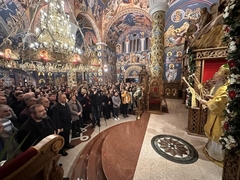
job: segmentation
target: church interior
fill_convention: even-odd
[[[64,0],[0,0],[0,179],[9,180],[150,180],[240,180],[240,109],[240,50],[240,18],[239,13],[240,1],[236,0]]]

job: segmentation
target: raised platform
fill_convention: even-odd
[[[85,147],[81,153],[74,168],[70,179],[92,179],[103,180],[107,179],[128,180],[132,180],[133,178],[136,167],[142,144],[147,126],[150,115],[149,113],[144,113],[140,120],[130,122],[126,122],[112,127],[102,132],[91,140]]]

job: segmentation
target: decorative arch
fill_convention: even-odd
[[[135,71],[139,74],[142,69],[142,67],[140,66],[130,66],[125,72],[124,76],[124,80],[126,80],[126,78],[132,78],[130,77],[134,78],[136,77],[130,76],[131,71],[132,72]]]
[[[135,26],[133,27],[128,29],[121,34],[118,39],[121,41],[121,38],[122,40],[125,36],[126,38],[126,34],[127,35],[134,31],[139,31],[137,30],[142,31],[142,28],[137,26]],[[147,31],[143,31],[149,34],[152,32],[149,30],[145,30]]]
[[[91,24],[96,36],[98,42],[102,42],[101,33],[98,27],[95,22],[95,21],[90,15],[86,13],[82,13],[80,12],[77,16],[80,14],[81,15],[87,18],[87,19]]]
[[[151,22],[151,16],[145,11],[141,9],[137,8],[130,7],[126,9],[125,9],[122,11],[116,14],[117,15],[113,17],[107,24],[108,24],[104,30],[103,42],[105,42],[106,44],[107,36],[108,32],[110,28],[116,20],[117,20],[121,17],[127,14],[132,13],[140,13],[147,17]]]

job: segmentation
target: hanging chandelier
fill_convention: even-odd
[[[75,69],[82,72],[82,70],[87,71],[89,70],[84,67],[86,66],[90,66],[94,64],[94,66],[100,66],[100,63],[96,63],[97,61],[97,57],[89,45],[87,44],[81,29],[77,24],[78,24],[71,6],[68,1],[58,0],[45,0],[44,4],[39,0],[38,1],[37,6],[34,11],[32,19],[27,30],[24,35],[19,42],[17,40],[17,48],[12,45],[15,41],[13,35],[13,31],[10,32],[0,45],[0,63],[6,61],[12,63],[11,59],[12,60],[16,60],[17,64],[20,63],[24,64],[30,61],[47,63],[48,62],[62,64],[71,63],[73,67],[79,67]],[[81,48],[76,47],[76,32],[73,32],[77,29],[82,36],[84,44]],[[70,10],[69,13],[65,13],[64,7],[66,7]],[[73,15],[73,22],[70,21],[70,15]],[[33,24],[37,24],[37,28],[33,28]],[[21,21],[17,21],[17,24],[21,23]],[[79,64],[83,64],[84,66],[78,66]],[[40,17],[39,19],[37,15],[39,13]],[[29,69],[27,65],[25,69]],[[23,11],[22,17],[25,13]],[[30,6],[33,1],[28,5]],[[76,25],[76,27],[72,26]]]
[[[42,50],[41,57],[45,58],[47,52],[49,53],[59,53],[67,55],[71,55],[76,54],[81,55],[82,53],[80,49],[75,47],[76,38],[76,34],[72,34],[72,28],[69,19],[69,15],[65,14],[64,7],[64,1],[55,0],[51,0],[48,2],[48,0],[45,0],[48,4],[47,11],[41,10],[40,13],[40,27],[36,28],[35,31],[37,39],[36,38],[37,41],[30,44],[30,49],[37,51]],[[47,51],[46,53],[45,50]]]

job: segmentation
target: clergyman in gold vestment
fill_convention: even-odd
[[[222,150],[222,146],[219,141],[219,139],[223,133],[223,130],[222,125],[225,118],[224,115],[224,110],[228,101],[227,96],[227,89],[228,81],[229,69],[226,65],[222,65],[216,73],[215,76],[216,83],[212,89],[210,93],[210,95],[212,95],[209,100],[200,100],[200,103],[206,105],[208,109],[208,116],[207,121],[204,127],[204,129],[205,133],[209,140],[205,147],[205,151],[210,158],[210,159],[222,162],[224,158],[224,151]]]

